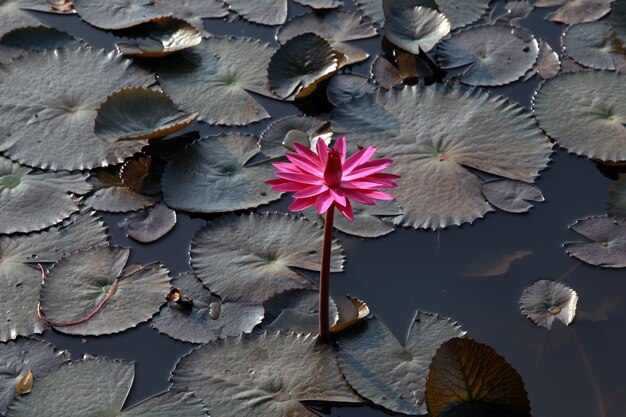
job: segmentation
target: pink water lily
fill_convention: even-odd
[[[400,178],[396,175],[381,172],[392,164],[392,159],[380,159],[370,160],[377,149],[372,146],[366,147],[346,159],[346,139],[341,135],[331,150],[322,139],[317,141],[317,154],[308,148],[298,143],[294,143],[295,153],[287,152],[286,156],[290,162],[277,162],[273,164],[278,170],[274,173],[280,178],[266,181],[275,191],[286,192],[294,192],[293,196],[296,200],[289,207],[289,211],[300,211],[315,205],[317,212],[321,214],[326,213],[330,207],[335,207],[347,218],[351,221],[355,218],[350,200],[372,206],[376,200],[393,200],[394,197],[380,190],[396,187],[394,180]]]

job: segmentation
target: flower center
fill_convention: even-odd
[[[332,150],[329,153],[327,162],[325,167],[324,174],[324,180],[326,185],[331,188],[340,185],[342,177],[343,172],[341,158],[340,154],[336,151]]]

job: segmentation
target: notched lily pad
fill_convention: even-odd
[[[173,17],[187,21],[191,24],[205,36],[209,35],[205,29],[203,19],[224,17],[228,15],[228,9],[223,0],[178,0],[174,2],[170,0],[153,0],[154,4],[159,8],[170,13]]]
[[[85,194],[91,190],[91,185],[86,181],[88,176],[81,174],[74,174],[67,172],[40,172],[20,165],[0,156],[0,233],[8,234],[18,232],[29,232],[39,230],[57,224],[79,210],[77,196]]]
[[[109,247],[104,247],[79,252],[58,262],[49,272],[41,289],[41,310],[47,321],[58,331],[69,334],[88,335],[112,334],[134,327],[138,324],[148,320],[157,313],[170,289],[168,271],[159,265],[155,264],[132,270],[128,273],[123,270],[129,255],[129,250]]]
[[[287,18],[288,8],[288,0],[256,0],[252,1],[248,0],[226,0],[233,10],[245,19],[252,22],[271,26],[283,24]]]
[[[12,30],[28,26],[37,26],[42,23],[27,10],[31,9],[41,9],[43,5],[41,1],[35,0],[3,0],[0,4],[0,39],[7,33],[11,32]]]
[[[59,30],[42,26],[29,26],[13,30],[0,37],[0,51],[3,55],[6,54],[13,58],[15,58],[29,51],[35,51],[50,50],[62,48],[75,48],[81,45],[80,41],[68,34]],[[8,63],[9,61],[5,55],[0,58],[0,63]]]
[[[269,125],[267,129],[261,134],[260,144],[262,153],[272,159],[283,157],[286,151],[293,151],[293,142],[298,142],[311,149],[315,150],[318,138],[322,137],[330,142],[329,134],[332,135],[332,130],[328,122],[313,117],[305,116],[289,116],[278,120]]]
[[[554,12],[548,15],[547,19],[554,21],[571,25],[584,22],[589,22],[597,20],[601,18],[610,12],[612,0],[578,0],[574,1],[570,0],[537,0],[534,4],[535,7],[545,7],[562,6]]]
[[[417,312],[406,340],[399,342],[381,320],[374,316],[364,321],[364,325],[355,327],[338,335],[338,352],[340,368],[350,385],[362,396],[377,404],[395,412],[407,414],[425,414],[424,392],[428,370],[433,356],[441,344],[452,338],[464,336],[465,332],[454,322],[429,313]]]
[[[124,182],[120,176],[120,169],[123,167],[115,166],[96,171],[98,172],[89,179],[94,185],[94,191],[84,199],[84,204],[98,211],[111,212],[125,212],[136,211],[153,205],[160,200],[160,196],[156,195],[147,195],[141,194],[133,190]]]
[[[392,43],[407,51],[417,55],[420,51],[427,52],[434,48],[437,43],[451,31],[451,25],[448,19],[442,14],[430,8],[420,6],[416,7],[412,6],[406,6],[406,2],[401,1],[397,2],[384,2],[385,16],[386,16],[385,27],[385,37]]]
[[[457,32],[449,38],[442,41],[438,49],[439,61],[443,69],[465,68],[460,77],[461,82],[471,85],[496,86],[507,84],[523,77],[533,66],[537,60],[539,52],[538,43],[532,35],[527,37],[519,34],[520,30],[498,25],[496,26],[480,26]]]
[[[176,211],[169,209],[164,203],[159,203],[149,209],[130,216],[120,223],[119,227],[126,232],[129,237],[137,241],[144,243],[150,243],[158,240],[170,232],[176,224]]]
[[[591,265],[609,268],[622,268],[626,267],[626,225],[616,221],[608,217],[590,217],[584,220],[580,220],[570,227],[574,231],[588,239],[586,242],[580,242],[566,243],[564,247],[567,253],[580,260]]]
[[[513,213],[524,213],[529,211],[533,206],[532,202],[541,202],[545,201],[544,197],[540,189],[534,185],[519,181],[503,179],[499,180],[493,180],[483,183],[482,188],[482,193],[489,202],[496,207],[502,210]]]
[[[193,212],[218,213],[252,208],[279,199],[280,194],[269,189],[264,181],[271,177],[274,169],[269,163],[246,166],[246,162],[259,153],[259,142],[254,136],[239,134],[228,134],[215,137],[204,138],[189,146],[175,156],[168,164],[163,175],[162,182],[164,198],[169,207]]]
[[[326,94],[329,101],[334,106],[344,105],[356,98],[362,97],[367,94],[371,94],[377,91],[376,86],[368,81],[368,78],[352,74],[340,74],[335,76],[327,83]]]
[[[237,338],[220,339],[194,351],[179,362],[172,376],[173,389],[193,391],[205,404],[211,404],[211,413],[217,415],[252,415],[262,417],[274,417],[280,415],[291,415],[301,417],[313,417],[317,415],[301,404],[301,401],[314,401],[352,403],[361,401],[352,392],[341,375],[332,347],[310,336],[279,333],[263,333],[258,335],[244,334]]]
[[[138,26],[129,32],[119,34],[123,36],[124,41],[116,43],[116,47],[121,54],[129,56],[147,58],[157,58],[169,55],[197,45],[202,41],[202,34],[192,25],[186,21],[175,18],[167,17],[163,18],[159,18]]]
[[[287,40],[272,57],[268,68],[270,89],[279,97],[286,99],[294,96],[298,98],[304,97],[312,93],[320,82],[334,74],[338,68],[338,60],[337,55],[330,45],[324,38],[312,33],[306,33]]]
[[[528,72],[524,78],[524,82],[531,78],[537,73],[541,78],[545,80],[553,78],[561,71],[561,62],[559,56],[545,40],[541,39],[539,41],[539,54],[536,62],[532,69]]]
[[[237,336],[243,333],[249,333],[264,318],[264,309],[260,303],[250,302],[224,302],[216,295],[212,293],[192,274],[182,274],[172,280],[172,289],[168,298],[168,303],[150,323],[153,327],[173,338],[192,343],[205,343],[225,337]]]
[[[145,88],[127,88],[113,94],[100,106],[95,122],[94,133],[111,143],[127,140],[156,139],[170,135],[188,126],[198,118],[199,114],[188,114],[179,110],[163,92]]]
[[[540,280],[524,290],[520,300],[521,309],[524,315],[529,318],[532,322],[539,326],[551,329],[553,322],[557,319],[567,326],[572,322],[575,316],[578,299],[578,294],[572,289],[561,283],[547,280]]]
[[[622,161],[626,160],[626,121],[626,74],[603,71],[587,71],[562,74],[545,82],[535,96],[533,110],[541,128],[561,146],[573,153],[607,161]]]
[[[275,294],[294,289],[315,289],[314,284],[291,268],[299,268],[314,271],[319,271],[321,259],[321,250],[323,235],[322,229],[315,223],[287,215],[274,214],[262,215],[255,214],[239,216],[231,215],[210,222],[196,234],[191,243],[191,261],[194,272],[208,288],[221,296],[223,301],[264,301]],[[344,259],[341,246],[334,240],[332,249],[331,272],[341,272]]]
[[[626,72],[626,47],[623,43],[617,36],[611,25],[605,22],[591,22],[570,26],[563,35],[563,44],[566,51],[575,61],[584,66],[596,69],[619,70]]]
[[[531,411],[527,393],[522,378],[512,366],[490,346],[468,339],[455,338],[443,344],[438,350],[430,366],[426,387],[426,402],[428,406],[429,415],[434,417],[471,416],[508,417],[531,417]]]
[[[440,12],[444,14],[451,24],[453,29],[464,27],[477,21],[488,12],[490,4],[490,0],[475,0],[471,1],[463,0],[435,0],[436,3]],[[420,2],[424,0],[416,0]]]
[[[395,52],[392,62],[383,56],[378,56],[372,64],[372,75],[375,82],[383,88],[389,89],[406,81],[417,80],[420,74],[418,68],[416,57],[412,54],[399,50]]]
[[[167,17],[170,13],[160,9],[154,5],[154,1],[148,0],[110,0],[106,2],[102,2],[98,0],[73,0],[74,8],[83,20],[98,28],[108,30],[116,30],[129,28],[158,18]]]
[[[343,297],[333,298],[338,311],[338,320],[336,324],[330,328],[331,333],[338,333],[356,325],[367,317],[370,313],[370,309],[364,301],[350,296]]]
[[[261,329],[274,332],[281,331],[317,335],[319,328],[319,291],[311,290],[293,290],[278,294],[267,300],[262,304],[265,311],[265,317]],[[338,310],[332,298],[329,302],[329,327],[334,326],[338,320]]]

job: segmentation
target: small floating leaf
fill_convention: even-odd
[[[617,37],[612,27],[608,23],[602,22],[591,22],[570,26],[565,32],[563,38],[563,44],[566,51],[574,60],[580,64],[590,68],[611,70],[620,69],[626,71],[626,52],[622,43]]]
[[[433,358],[426,384],[426,402],[428,406],[429,415],[433,417],[462,416],[517,417],[531,417],[531,411],[527,393],[522,378],[512,366],[490,346],[468,339],[455,338],[443,344]]]
[[[561,63],[558,55],[545,40],[541,39],[539,41],[539,55],[536,62],[531,71],[528,72],[524,78],[525,82],[536,74],[537,74],[544,80],[550,79],[556,76],[561,71]]]
[[[378,56],[372,65],[372,73],[374,81],[383,88],[389,89],[407,80],[417,80],[419,74],[417,61],[415,56],[404,51],[398,50],[394,57],[394,63],[382,56]]]
[[[319,272],[321,257],[322,229],[315,223],[287,215],[274,214],[262,215],[255,214],[240,216],[231,215],[210,222],[196,234],[191,243],[191,261],[194,272],[208,288],[221,296],[223,301],[263,301],[278,293],[293,289],[315,289],[314,284],[291,268],[299,268]],[[331,271],[341,272],[344,259],[339,243],[335,241],[332,248]]]
[[[297,132],[291,136],[303,134],[307,137],[308,144],[303,144],[314,151],[317,140],[320,136],[324,136],[331,130],[327,122],[313,117],[305,116],[289,116],[278,120],[269,125],[267,129],[262,133],[260,141],[261,150],[263,154],[272,159],[283,157],[285,152],[292,149],[288,147],[289,143],[287,136],[292,132]]]
[[[317,335],[319,328],[319,291],[313,290],[292,290],[278,294],[267,300],[262,304],[265,311],[265,317],[261,329],[274,332],[281,331]],[[332,327],[338,321],[338,313],[337,308],[332,298],[329,302],[329,326]]]
[[[252,22],[271,26],[283,24],[287,18],[288,8],[288,0],[256,0],[252,1],[248,0],[226,0],[233,10],[245,19]]]
[[[90,180],[94,185],[94,189],[93,193],[86,197],[84,201],[85,205],[98,211],[113,212],[123,212],[136,211],[153,205],[160,200],[160,196],[150,195],[143,195],[129,188],[121,179],[119,171],[121,167],[116,166],[100,170]]]
[[[225,338],[210,343],[194,351],[179,362],[171,378],[174,389],[189,389],[205,403],[210,405],[212,415],[229,416],[253,415],[260,417],[292,416],[313,417],[317,415],[301,404],[301,401],[316,401],[354,403],[360,401],[348,387],[337,366],[335,354],[330,346],[310,336],[279,333],[264,333],[260,334],[244,334],[237,338]]]
[[[18,396],[25,395],[31,392],[34,382],[34,377],[32,371],[33,370],[29,370],[27,374],[18,382],[16,389],[16,393]]]
[[[431,50],[441,39],[449,33],[451,29],[451,25],[444,15],[436,11],[426,7],[403,7],[405,2],[396,2],[384,2],[386,19],[385,26],[385,36],[389,41],[403,49],[414,54],[419,54],[420,51],[427,52]]]
[[[456,323],[432,314],[417,312],[406,340],[400,343],[384,324],[376,317],[364,320],[365,324],[338,335],[338,352],[340,368],[350,385],[362,396],[377,404],[395,412],[407,414],[425,414],[424,392],[428,368],[433,356],[440,345],[451,338],[464,336],[464,333]]]
[[[155,139],[164,137],[174,133],[188,126],[197,119],[198,113],[190,115],[177,109],[170,99],[163,92],[145,88],[127,88],[113,94],[100,106],[95,123],[94,133],[111,143],[126,140]]]
[[[137,57],[150,58],[156,58],[169,55],[197,45],[202,41],[202,35],[195,27],[186,21],[175,18],[167,17],[153,20],[147,23],[138,26],[132,29],[131,33],[123,33],[124,41],[116,43],[117,50],[124,55]]]
[[[534,4],[535,7],[545,7],[562,6],[554,12],[548,15],[546,19],[571,25],[578,23],[595,21],[601,18],[610,12],[612,0],[578,0],[574,1],[570,0],[537,0]]]
[[[568,254],[582,261],[592,265],[608,268],[622,268],[626,267],[626,225],[607,217],[590,217],[584,220],[580,220],[570,227],[574,231],[590,240],[586,242],[565,243],[564,247]]]
[[[370,309],[364,301],[350,296],[343,297],[340,297],[333,299],[337,307],[339,319],[335,325],[330,328],[331,333],[338,333],[351,327],[357,324],[364,319],[370,314]]]
[[[132,215],[124,220],[119,226],[123,230],[125,230],[130,238],[143,243],[148,243],[156,241],[163,237],[173,229],[176,224],[176,211],[169,209],[164,203],[159,203],[149,209]]]
[[[143,155],[128,161],[122,166],[119,176],[124,184],[137,193],[151,196],[155,196],[161,194],[161,179],[163,171],[165,167],[165,161],[157,157],[147,155]]]
[[[578,299],[578,295],[575,291],[561,283],[547,280],[541,280],[525,289],[520,299],[520,303],[523,314],[537,325],[551,330],[555,318],[567,326],[572,322],[575,316]]]
[[[168,16],[170,13],[160,9],[154,5],[154,1],[138,0],[108,0],[106,3],[99,0],[73,0],[74,8],[83,20],[100,29],[116,30],[129,28],[144,23],[148,22],[154,19]]]
[[[540,189],[534,185],[519,181],[504,179],[486,181],[482,186],[482,192],[486,199],[494,206],[502,210],[513,213],[523,213],[529,211],[533,206],[532,202],[541,202],[545,201],[544,197]]]

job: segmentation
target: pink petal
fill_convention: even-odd
[[[293,164],[282,162],[275,162],[271,164],[280,171],[294,173],[306,173],[300,169],[300,168]]]
[[[321,214],[325,213],[328,209],[328,208],[332,206],[334,200],[331,195],[331,193],[327,191],[327,192],[323,193],[318,196],[315,205],[316,203],[316,208],[318,213]]]
[[[354,190],[343,188],[341,188],[341,190],[345,195],[347,198],[363,204],[370,205],[371,205],[375,204],[375,200],[372,199],[366,196],[365,194],[358,190]]]
[[[389,194],[383,192],[377,191],[369,191],[364,193],[366,196],[377,200],[387,200],[385,201],[396,200],[394,199],[396,198]]]
[[[333,149],[340,154],[342,165],[345,161],[346,157],[346,140],[345,136],[341,135],[337,140],[334,145]]]
[[[323,171],[316,162],[316,164],[311,163],[308,158],[305,157],[298,154],[288,153],[285,154],[288,159],[301,170],[312,174],[318,176],[323,177]]]
[[[325,167],[327,162],[328,157],[329,149],[324,140],[318,140],[316,144],[316,146],[319,158],[321,163],[323,167]]]
[[[309,185],[300,183],[288,181],[288,182],[281,184],[271,186],[274,191],[283,192],[298,192],[308,187],[308,186]]]
[[[344,206],[346,205],[346,199],[345,194],[338,189],[330,189],[330,193],[334,201],[338,203],[339,205]]]
[[[363,179],[348,181],[344,181],[341,183],[341,187],[353,189],[368,189],[389,188],[393,188],[398,185],[391,181],[373,179],[370,177],[366,177]]]
[[[385,169],[390,166],[394,161],[390,159],[379,159],[370,161],[361,165],[356,169],[352,171],[349,175],[344,175],[341,180],[348,181],[361,178],[370,175],[375,174]]]
[[[380,179],[385,180],[394,180],[402,178],[398,175],[387,173],[378,173],[370,176],[372,178]]]
[[[350,221],[354,221],[354,216],[351,204],[347,199],[346,202],[345,206],[336,205],[337,209]]]
[[[313,175],[301,173],[302,174],[291,173],[278,171],[274,173],[279,177],[288,180],[302,183],[307,184],[315,185],[319,185],[323,184],[323,181]]]
[[[319,156],[309,148],[302,145],[298,143],[294,143],[294,148],[299,155],[307,159],[312,164],[317,165],[321,168],[323,168]]]
[[[316,196],[328,190],[328,187],[325,185],[318,185],[309,187],[303,188],[301,188],[298,192],[293,195],[294,198],[306,198]]]
[[[301,211],[305,209],[314,205],[316,201],[316,197],[312,197],[310,198],[297,199],[289,206],[288,210],[292,212],[296,212]]]

